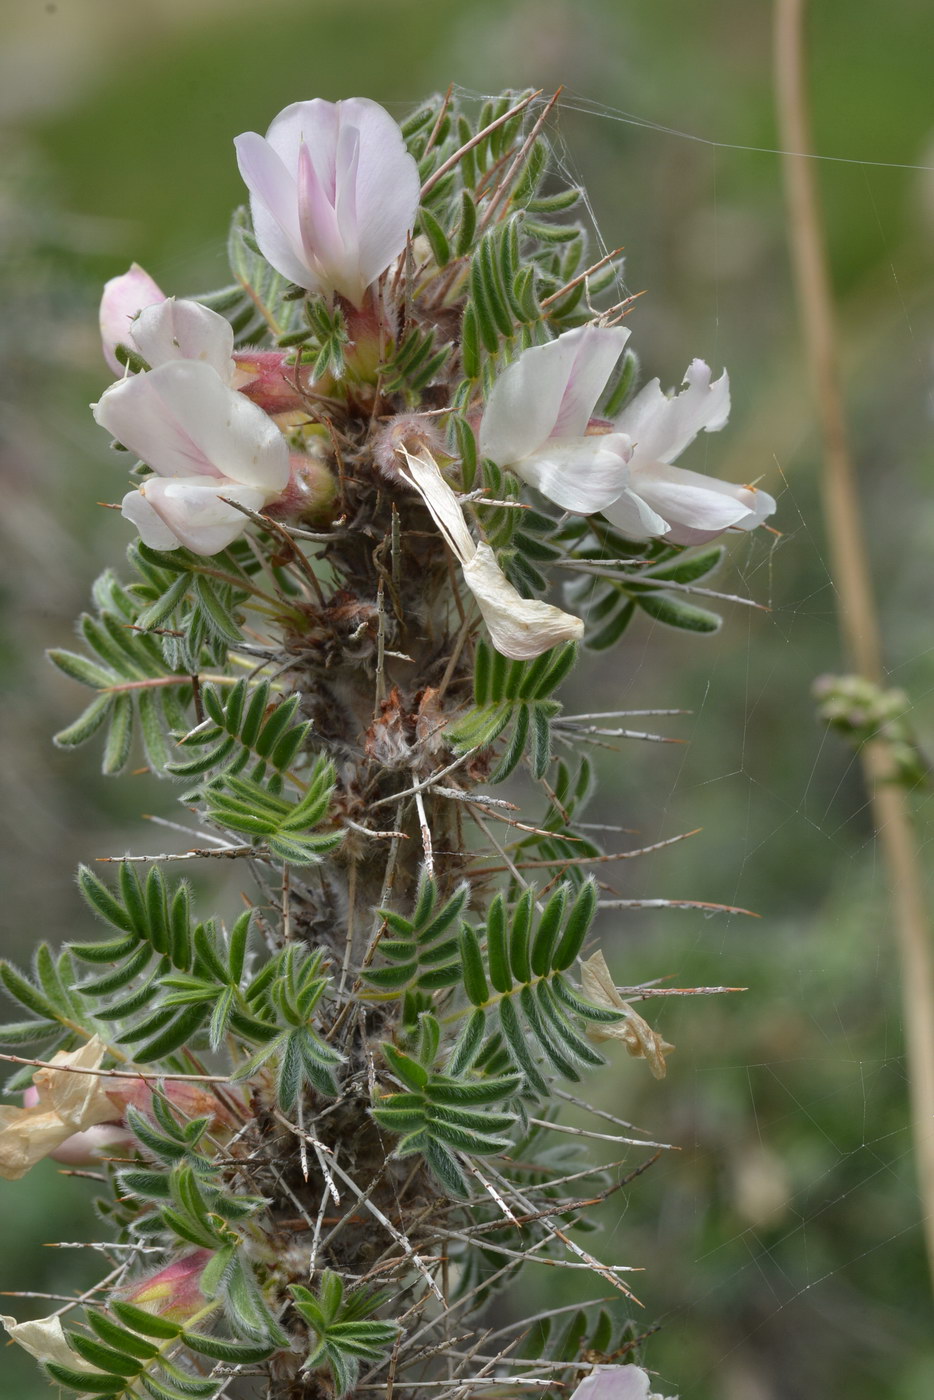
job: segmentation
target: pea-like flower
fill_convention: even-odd
[[[701,431],[715,432],[725,425],[731,408],[727,372],[713,383],[709,367],[701,359],[691,362],[679,395],[665,395],[656,378],[643,388],[612,424],[593,419],[595,408],[629,332],[623,329],[588,326],[564,333],[551,343],[526,350],[496,380],[481,421],[479,439],[481,454],[510,469],[564,509],[585,515],[600,511],[626,535],[636,539],[659,537],[681,545],[704,543],[729,529],[752,530],[773,512],[777,504],[769,494],[752,486],[729,483],[671,465]]]
[[[571,1396],[569,1400],[667,1400],[658,1393],[650,1390],[650,1377],[642,1368],[631,1365],[596,1366],[591,1374],[580,1383]],[[668,1397],[668,1400],[677,1400],[677,1397]]]
[[[770,494],[752,486],[735,484],[670,465],[702,431],[719,431],[727,421],[730,409],[729,381],[726,371],[712,383],[710,369],[703,360],[695,359],[686,372],[681,393],[665,396],[657,378],[646,385],[616,419],[614,429],[627,435],[632,443],[628,480],[605,514],[624,534],[637,539],[661,537],[679,545],[704,543],[729,529],[752,530],[774,512],[777,503]]]
[[[184,1323],[202,1311],[207,1303],[200,1286],[205,1267],[214,1256],[212,1250],[198,1249],[180,1257],[162,1269],[136,1280],[121,1291],[121,1297],[134,1305],[172,1322]]]
[[[107,389],[93,409],[95,419],[155,473],[123,498],[122,514],[136,525],[145,544],[154,549],[170,550],[182,545],[198,554],[211,555],[227,547],[244,529],[245,517],[224,496],[256,512],[277,498],[288,484],[290,471],[288,444],[276,425],[258,406],[232,388],[209,362],[171,358],[144,374],[128,377]]]
[[[333,103],[320,98],[292,104],[275,117],[264,138],[252,131],[235,139],[239,169],[249,189],[254,232],[262,254],[276,270],[302,288],[329,296],[336,292],[360,309],[368,289],[404,249],[416,217],[421,192],[416,162],[407,151],[400,128],[384,108],[369,99],[353,98]]]
[[[107,282],[101,299],[99,315],[103,352],[108,365],[119,375],[126,373],[116,354],[118,346],[139,357],[153,369],[174,359],[192,359],[211,364],[226,382],[232,382],[235,374],[232,327],[226,319],[196,301],[166,296],[151,277],[138,264],[133,264],[128,272]]]
[[[627,480],[631,443],[623,431],[587,431],[597,403],[628,338],[628,329],[587,326],[566,332],[550,343],[525,350],[497,379],[483,413],[479,435],[480,454],[511,470],[567,511],[583,514],[601,511],[618,498]]]
[[[104,356],[109,367],[118,377],[125,371],[115,352],[119,345],[131,350],[136,348],[132,339],[133,323],[143,308],[164,301],[166,296],[149,274],[134,262],[127,272],[111,279],[105,285],[100,304],[99,321]]]

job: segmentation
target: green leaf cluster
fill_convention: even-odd
[[[605,1023],[621,1020],[621,1013],[597,1008],[582,1000],[564,975],[577,958],[595,915],[598,891],[592,879],[575,892],[567,883],[556,888],[536,921],[533,890],[526,890],[510,909],[502,892],[492,900],[482,932],[466,926],[462,932],[461,949],[465,993],[480,1014],[492,1016],[497,1028],[497,1049],[501,1048],[515,1070],[523,1074],[530,1089],[540,1096],[548,1093],[540,1065],[542,1058],[558,1073],[573,1080],[580,1079],[579,1068],[602,1065],[604,1061],[577,1029],[577,1021]]]
[[[679,585],[679,589],[701,581],[717,569],[726,553],[720,544],[689,551],[660,541],[634,542],[617,533],[605,521],[596,518],[568,523],[561,537],[570,544],[572,557],[599,567],[603,561],[612,561],[612,577],[585,572],[572,587],[572,596],[586,600],[587,633],[584,644],[591,650],[605,650],[614,646],[640,609],[654,620],[680,630],[708,634],[718,631],[722,621],[718,614],[689,602],[679,593],[664,590],[666,583]],[[620,560],[633,559],[632,570],[618,564]]]
[[[340,1275],[324,1269],[317,1294],[300,1285],[291,1285],[295,1309],[308,1326],[312,1344],[302,1369],[309,1371],[325,1366],[329,1368],[336,1397],[348,1395],[357,1382],[361,1363],[376,1364],[383,1360],[399,1334],[399,1324],[375,1320],[372,1315],[388,1300],[388,1293],[359,1289],[346,1293]]]
[[[474,748],[488,748],[507,732],[507,744],[491,777],[492,782],[500,781],[512,773],[527,751],[532,774],[538,778],[544,777],[551,758],[551,721],[560,711],[561,705],[551,696],[574,666],[578,650],[574,643],[565,643],[546,652],[531,662],[509,661],[482,640],[476,648],[474,679],[474,705],[456,724],[447,730],[447,737],[456,752],[462,753]]]
[[[460,920],[470,896],[469,885],[463,883],[448,900],[441,902],[437,883],[423,869],[411,918],[393,910],[383,909],[378,912],[391,936],[383,937],[378,945],[380,953],[388,960],[388,966],[366,969],[362,974],[367,983],[389,997],[398,998],[402,989],[411,986],[429,992],[452,986],[460,979],[459,944],[453,928]]]
[[[207,818],[221,827],[261,841],[270,855],[291,864],[306,865],[318,863],[341,843],[344,834],[342,830],[314,831],[328,816],[335,783],[334,765],[320,758],[315,762],[306,791],[297,802],[289,801],[274,790],[280,785],[277,776],[265,784],[227,770],[203,788]]]
[[[91,739],[100,729],[105,728],[103,772],[115,775],[126,766],[138,730],[151,766],[160,773],[168,761],[168,731],[186,726],[186,710],[192,694],[189,675],[176,675],[157,639],[138,629],[143,605],[107,570],[94,586],[95,613],[83,613],[76,624],[87,651],[83,654],[58,647],[47,652],[50,662],[72,679],[98,693],[73,723],[55,735],[54,741],[59,747],[76,748]]]
[[[395,1150],[400,1157],[420,1152],[438,1179],[456,1195],[466,1195],[469,1191],[456,1155],[479,1156],[506,1151],[512,1146],[512,1139],[506,1135],[517,1119],[514,1111],[494,1111],[492,1106],[512,1099],[522,1086],[522,1074],[476,1077],[467,1074],[466,1054],[459,1054],[454,1067],[466,1071],[458,1074],[434,1072],[422,1062],[389,1043],[382,1044],[383,1055],[392,1072],[405,1087],[401,1091],[379,1096],[371,1110],[374,1120],[389,1131],[403,1135]],[[480,1043],[476,1023],[470,1029],[474,1054]]]
[[[275,1340],[262,1343],[206,1334],[186,1328],[184,1324],[124,1300],[112,1299],[109,1305],[112,1316],[88,1307],[85,1316],[92,1335],[68,1329],[65,1335],[75,1355],[99,1370],[91,1372],[54,1363],[44,1365],[48,1374],[57,1384],[85,1395],[108,1395],[116,1397],[152,1397],[156,1400],[191,1400],[191,1396],[213,1400],[227,1383],[226,1378],[208,1379],[183,1362],[185,1350],[196,1357],[233,1364],[255,1364],[270,1357],[276,1346],[287,1344],[287,1339],[270,1317],[276,1332]]]
[[[173,776],[188,779],[200,777],[220,768],[226,774],[239,774],[250,762],[254,765],[249,775],[252,782],[262,783],[269,770],[283,775],[302,753],[312,726],[310,721],[294,723],[294,717],[302,699],[297,693],[277,704],[272,702],[270,684],[265,681],[251,687],[243,677],[224,695],[213,685],[204,685],[201,696],[206,720],[183,738],[183,748],[199,751],[193,759],[168,762],[165,770]]]
[[[74,722],[54,736],[59,747],[78,747],[105,729],[103,771],[109,775],[124,770],[138,733],[150,768],[159,775],[169,770],[174,735],[187,732],[195,676],[214,666],[226,666],[230,646],[242,640],[238,615],[251,590],[249,574],[259,566],[239,545],[207,560],[182,549],[160,552],[137,542],[128,548],[128,559],[138,578],[126,588],[109,569],[93,585],[94,612],[81,615],[77,625],[85,653],[55,647],[48,652],[49,660],[66,675],[97,693]]]
[[[275,1027],[266,1042],[249,1061],[238,1069],[236,1079],[249,1078],[264,1064],[274,1057],[277,1061],[276,1093],[280,1107],[287,1113],[294,1108],[307,1083],[330,1098],[337,1094],[332,1072],[344,1057],[316,1033],[311,1023],[316,1008],[328,985],[328,977],[322,974],[323,952],[309,952],[293,944],[280,951],[254,980],[253,995],[267,1013],[275,1016]]]

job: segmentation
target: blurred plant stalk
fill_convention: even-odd
[[[822,489],[840,635],[851,666],[864,679],[877,685],[885,684],[877,606],[869,566],[855,471],[849,445],[838,370],[835,318],[812,149],[810,117],[806,86],[805,0],[775,0],[775,84],[778,125],[783,153],[789,244],[808,364],[815,387],[823,453]],[[872,816],[887,875],[900,966],[907,1062],[915,1152],[929,1269],[934,1283],[934,963],[931,956],[929,915],[917,839],[905,787],[897,781],[890,744],[880,736],[860,746],[860,757],[870,797]]]

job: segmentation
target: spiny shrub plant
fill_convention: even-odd
[[[0,1118],[0,1175],[19,1179],[44,1155],[93,1166],[118,1265],[82,1308],[5,1326],[44,1366],[52,1392],[157,1399],[518,1396],[647,1397],[625,1264],[601,1258],[585,1232],[588,1208],[638,1176],[650,1154],[643,1142],[595,1125],[633,1155],[608,1171],[593,1162],[586,1131],[562,1121],[582,1079],[623,1047],[661,1076],[669,1047],[630,1004],[650,989],[616,987],[590,931],[602,903],[614,906],[601,830],[580,821],[595,781],[588,747],[627,732],[614,715],[567,713],[559,694],[583,651],[611,651],[640,617],[691,634],[714,632],[720,619],[691,599],[722,558],[721,534],[758,526],[775,508],[769,495],[672,465],[700,430],[721,429],[729,413],[728,381],[694,359],[678,394],[638,384],[618,255],[590,247],[579,190],[556,178],[547,135],[553,104],[510,93],[477,110],[435,98],[400,125],[369,99],[299,101],[235,144],[250,203],[235,213],[228,242],[232,282],[214,294],[175,300],[137,266],[106,284],[100,312],[105,357],[117,378],[93,408],[131,479],[121,510],[137,531],[124,572],[104,571],[78,624],[79,648],[53,650],[51,662],[92,696],[57,744],[100,743],[108,775],[139,764],[180,785],[188,849],[81,868],[77,887],[100,928],[92,939],[36,948],[31,971],[0,967],[16,1016],[0,1033],[16,1068]],[[581,1302],[533,1317],[490,1312],[491,1299],[542,1264],[580,1272]],[[231,923],[199,907],[183,874],[188,861],[220,862],[239,888],[243,911]],[[498,786],[524,773],[525,812]]]

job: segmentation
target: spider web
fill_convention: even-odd
[[[566,113],[582,114],[585,137],[607,123],[632,127],[661,160],[676,145],[681,173],[688,148],[696,201],[710,204],[705,246],[712,267],[707,304],[677,318],[687,337],[672,362],[663,317],[675,315],[662,287],[662,313],[642,315],[659,297],[653,282],[629,319],[643,375],[673,386],[693,353],[731,368],[735,421],[720,435],[701,434],[682,464],[728,479],[758,480],[778,498],[777,534],[738,538],[715,586],[765,605],[767,612],[728,606],[717,638],[694,639],[645,623],[627,633],[616,652],[590,663],[578,685],[582,710],[684,706],[693,716],[657,722],[685,744],[676,748],[608,741],[600,761],[601,791],[587,817],[636,833],[635,845],[658,841],[702,824],[700,834],[607,877],[618,895],[717,901],[755,909],[761,921],[691,912],[623,912],[605,918],[601,940],[618,981],[745,986],[749,990],[718,1002],[652,1001],[641,1008],[678,1048],[662,1090],[644,1083],[632,1064],[615,1062],[590,1097],[679,1146],[630,1191],[625,1208],[604,1209],[602,1255],[647,1267],[635,1327],[662,1325],[646,1349],[648,1363],[684,1394],[744,1400],[921,1393],[934,1375],[920,1202],[914,1173],[896,960],[887,898],[856,754],[818,722],[809,689],[818,673],[843,670],[835,617],[838,604],[822,537],[813,401],[801,365],[791,374],[744,341],[725,282],[721,226],[736,223],[720,194],[735,155],[765,164],[780,197],[780,150],[709,140],[564,92],[554,146],[562,177],[587,188],[579,160],[581,123],[566,137]],[[860,469],[891,685],[907,687],[917,729],[932,690],[931,643],[916,602],[927,515],[908,528],[900,508],[911,498],[910,462],[929,432],[929,354],[915,327],[921,295],[898,270],[907,253],[890,245],[875,187],[879,171],[930,173],[932,166],[819,154],[877,227],[883,251],[873,316],[885,340],[872,359],[841,307],[841,356],[854,399],[849,422]],[[620,297],[641,291],[644,252],[622,220],[629,260]],[[608,253],[618,231],[584,195],[597,250]],[[790,285],[781,268],[788,308],[780,328],[785,358],[797,352]],[[929,790],[913,793],[919,848],[929,844]],[[887,433],[885,473],[868,472]],[[881,385],[869,373],[887,358]],[[893,398],[905,410],[893,430]]]

